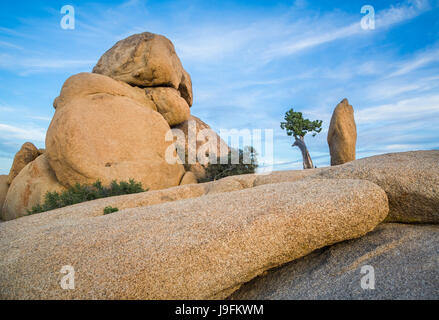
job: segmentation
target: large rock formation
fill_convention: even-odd
[[[43,203],[46,192],[63,191],[64,189],[58,182],[53,171],[50,167],[45,155],[43,154],[26,166],[13,181],[9,188],[8,192],[5,199],[1,215],[1,220],[10,220],[27,215],[29,210],[30,210],[35,206]]]
[[[331,300],[336,299],[350,300],[381,299],[388,300],[439,299],[439,226],[435,225],[421,226],[397,224],[382,224],[373,231],[360,239],[351,240],[318,250],[307,256],[294,261],[255,279],[242,287],[230,297],[234,299],[253,300],[257,299],[272,300],[286,299],[290,300],[315,299]],[[362,267],[367,265],[374,267],[375,285],[373,290],[361,288],[361,280],[366,274],[370,275],[370,270],[361,274]]]
[[[9,187],[8,178],[10,177],[7,175],[0,175],[0,215],[1,217],[1,212]]]
[[[375,183],[385,190],[388,196],[389,200],[390,211],[386,221],[391,222],[422,223],[439,223],[439,150],[434,150],[430,151],[423,151],[396,153],[385,154],[361,159],[340,166],[323,169],[308,179],[319,178],[350,179],[361,179],[368,180]]]
[[[182,299],[225,298],[241,285],[268,269],[298,258],[324,246],[348,239],[359,237],[374,229],[388,213],[387,197],[381,189],[368,181],[350,180],[315,180],[304,182],[274,184],[228,193],[208,195],[204,197],[133,209],[123,210],[109,215],[79,218],[74,215],[63,216],[64,211],[69,212],[71,208],[60,209],[55,212],[22,218],[2,224],[0,230],[0,255],[4,258],[0,266],[0,298],[36,299],[67,298],[112,299]],[[63,290],[60,286],[60,267],[71,263],[76,273],[75,290]],[[180,188],[200,187],[193,185]]]
[[[216,147],[212,145],[216,151],[215,154],[220,157],[227,156],[230,150],[226,142],[223,141],[211,128],[211,127],[197,117],[191,115],[188,120],[178,125],[173,127],[173,129],[178,129],[183,131],[185,137],[184,146],[182,145],[182,141],[176,139],[176,147],[183,149],[184,147],[185,154],[184,162],[188,165],[190,171],[194,173],[197,179],[199,180],[205,177],[205,169],[208,164],[208,161],[198,161],[197,157],[197,153],[203,145],[206,145],[210,143],[216,143]],[[199,133],[204,130],[209,131],[212,135],[207,135],[199,136]],[[190,159],[189,155],[193,155]]]
[[[94,73],[102,74],[127,83],[133,86],[144,87],[172,87],[180,91],[182,96],[191,107],[192,103],[192,88],[190,76],[185,72],[173,46],[172,42],[165,37],[160,35],[144,32],[146,33],[136,34],[131,36],[118,42],[102,56],[93,70]]]
[[[355,160],[357,134],[353,108],[349,103],[347,99],[345,99],[338,104],[333,113],[330,124],[327,139],[329,146],[331,158],[331,165],[339,165],[350,161]]]
[[[12,166],[9,173],[8,184],[11,184],[13,180],[27,164],[31,162],[37,158],[40,154],[39,150],[30,142],[25,142],[15,156]]]
[[[125,181],[132,179],[141,182],[145,188],[158,189],[179,185],[185,169],[179,164],[169,164],[165,158],[166,150],[174,147],[171,142],[165,142],[165,135],[171,129],[165,120],[155,109],[155,105],[146,97],[146,93],[142,90],[104,76],[96,74],[82,73],[68,79],[55,103],[56,111],[48,130],[46,138],[46,152],[49,162],[61,184],[71,186],[77,183],[90,184],[99,180],[106,186],[114,180]]]

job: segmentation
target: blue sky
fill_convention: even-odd
[[[173,42],[185,68],[192,76],[194,91],[193,113],[216,129],[274,129],[275,169],[301,169],[301,154],[297,148],[291,148],[292,140],[278,127],[285,113],[291,106],[311,119],[322,119],[324,130],[315,138],[308,136],[306,140],[315,164],[321,166],[330,164],[326,135],[333,108],[345,97],[354,107],[358,133],[357,158],[384,153],[439,148],[439,0],[387,1],[254,1],[147,1],[141,0],[119,1],[0,1],[0,174],[8,174],[15,153],[24,142],[30,141],[43,148],[45,134],[54,112],[52,104],[64,81],[73,74],[91,70],[101,55],[117,41],[132,34],[147,31],[165,35]],[[64,30],[60,27],[61,7],[67,4],[74,5],[76,21],[75,30]],[[362,5],[373,5],[376,15],[375,30],[363,30],[360,26]]]

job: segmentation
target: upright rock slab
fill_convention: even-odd
[[[63,219],[63,212],[71,212],[69,208],[60,209],[55,212],[43,214],[43,223],[41,217],[32,216],[0,224],[0,254],[3,258],[0,263],[0,298],[8,299],[220,299],[228,296],[243,284],[267,270],[306,255],[314,250],[337,242],[362,236],[375,228],[388,213],[387,198],[383,190],[369,181],[351,180],[312,180],[268,185],[229,193],[216,194],[141,208],[127,209],[105,216],[77,218],[73,215],[66,215]],[[59,284],[62,275],[59,271],[63,265],[72,265],[75,270],[75,290],[63,290]],[[200,184],[186,187],[200,188]]]
[[[1,219],[6,221],[15,219],[21,217],[26,216],[31,209],[35,206],[43,203],[46,193],[55,191],[59,192],[64,190],[63,186],[58,182],[53,171],[50,167],[45,155],[43,154],[26,166],[13,181],[9,188],[8,192],[5,199],[1,215]]]
[[[422,223],[439,223],[439,150],[433,150],[429,151],[420,151],[385,154],[361,159],[339,166],[323,169],[315,175],[305,179],[321,178],[346,179],[364,179],[375,183],[385,190],[388,196],[390,209],[389,215],[386,219],[387,222]]]
[[[58,181],[67,187],[77,184],[91,184],[99,180],[106,186],[114,180],[127,181],[132,178],[142,183],[143,187],[151,190],[171,187],[179,184],[185,171],[181,164],[169,164],[166,159],[166,150],[170,148],[175,151],[173,144],[165,141],[165,137],[170,128],[164,118],[155,110],[155,106],[142,90],[99,74],[82,73],[68,79],[55,103],[56,111],[46,135],[46,152],[50,164],[56,174]]]
[[[357,134],[353,108],[349,103],[347,99],[345,99],[338,104],[333,113],[330,124],[327,139],[330,151],[331,159],[331,165],[339,165],[354,160],[356,156],[356,144]]]
[[[25,142],[15,156],[9,175],[8,180],[8,184],[11,184],[13,180],[27,164],[35,160],[40,154],[39,150],[30,142]]]

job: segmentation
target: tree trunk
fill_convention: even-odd
[[[306,169],[312,169],[314,168],[313,163],[310,156],[305,143],[304,141],[304,137],[295,137],[295,142],[293,145],[293,146],[297,146],[301,150],[303,159],[303,168]]]

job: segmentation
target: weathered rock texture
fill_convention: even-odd
[[[102,75],[83,73],[68,79],[55,103],[56,111],[48,130],[46,138],[46,152],[50,164],[60,182],[65,186],[71,186],[77,183],[90,184],[99,179],[105,186],[114,180],[123,181],[134,179],[142,183],[145,188],[158,189],[179,185],[185,169],[179,164],[169,164],[165,158],[166,150],[170,148],[175,149],[171,142],[166,142],[165,137],[170,128],[168,124],[155,108],[143,90],[132,87]]]
[[[387,300],[408,299],[439,299],[439,225],[424,225],[382,224],[373,231],[360,239],[351,240],[318,250],[305,257],[296,260],[255,279],[241,287],[231,298],[251,300],[260,299],[274,300],[285,299],[322,299],[326,300],[337,299],[383,299]],[[364,290],[361,286],[361,280],[367,273],[361,273],[361,268],[366,265],[374,266],[375,284],[375,290]]]
[[[348,180],[315,180],[302,182],[275,184],[224,194],[215,194],[197,198],[140,208],[123,210],[109,215],[83,218],[64,214],[67,208],[35,216],[30,216],[0,224],[0,254],[3,258],[0,262],[0,297],[4,299],[92,298],[103,299],[184,299],[225,298],[240,286],[266,270],[296,259],[324,246],[348,239],[359,237],[372,230],[388,214],[387,197],[381,189],[368,181]],[[65,265],[72,265],[75,269],[75,290],[62,290],[59,284],[61,277],[60,268]],[[179,188],[200,188],[199,184]]]
[[[368,180],[375,183],[385,190],[389,199],[390,212],[385,221],[392,222],[421,223],[439,223],[439,150],[433,150],[431,151],[419,151],[387,154],[360,159],[340,166],[324,169],[310,178],[361,179]]]
[[[43,154],[26,166],[13,181],[9,188],[8,192],[5,199],[1,215],[1,220],[10,220],[27,215],[29,210],[31,210],[33,206],[43,203],[46,192],[63,191],[64,189],[58,182],[53,171],[50,167],[45,155]]]
[[[10,177],[7,175],[0,175],[0,218],[2,209],[9,187],[8,178]]]
[[[184,161],[189,165],[189,170],[194,173],[198,180],[199,180],[205,177],[205,168],[209,162],[205,161],[199,162],[197,158],[197,153],[203,145],[207,147],[209,143],[216,143],[215,152],[216,156],[227,156],[230,150],[226,142],[223,141],[211,128],[211,127],[197,117],[191,115],[188,120],[172,128],[182,130],[185,136],[184,147],[182,142],[178,140],[176,142],[177,147],[185,150],[185,157]],[[211,133],[211,135],[203,134],[205,135],[199,133],[204,130]],[[190,159],[189,155],[194,155]]]
[[[37,158],[40,154],[38,149],[30,142],[25,142],[15,156],[13,162],[9,175],[8,184],[11,184],[13,180],[27,164],[31,162]]]
[[[185,73],[179,58],[176,53],[172,42],[163,36],[145,32],[146,33],[136,34],[131,36],[118,42],[102,56],[93,70],[94,73],[102,74],[127,83],[133,86],[144,87],[155,87],[159,86],[166,87],[181,88],[182,96],[187,98],[190,105],[191,103],[192,92],[190,82],[190,77]]]
[[[192,172],[189,171],[185,173],[180,183],[180,185],[184,185],[193,184],[199,183],[198,182],[195,176]]]
[[[333,113],[330,124],[327,139],[329,146],[331,158],[331,165],[339,165],[354,160],[356,156],[356,144],[357,134],[353,108],[349,103],[347,99],[345,99],[338,104]]]
[[[170,126],[177,125],[189,119],[190,115],[190,110],[189,106],[186,101],[182,98],[177,90],[173,88],[157,87],[146,89],[147,96],[153,101],[156,106],[158,112],[163,116]]]

